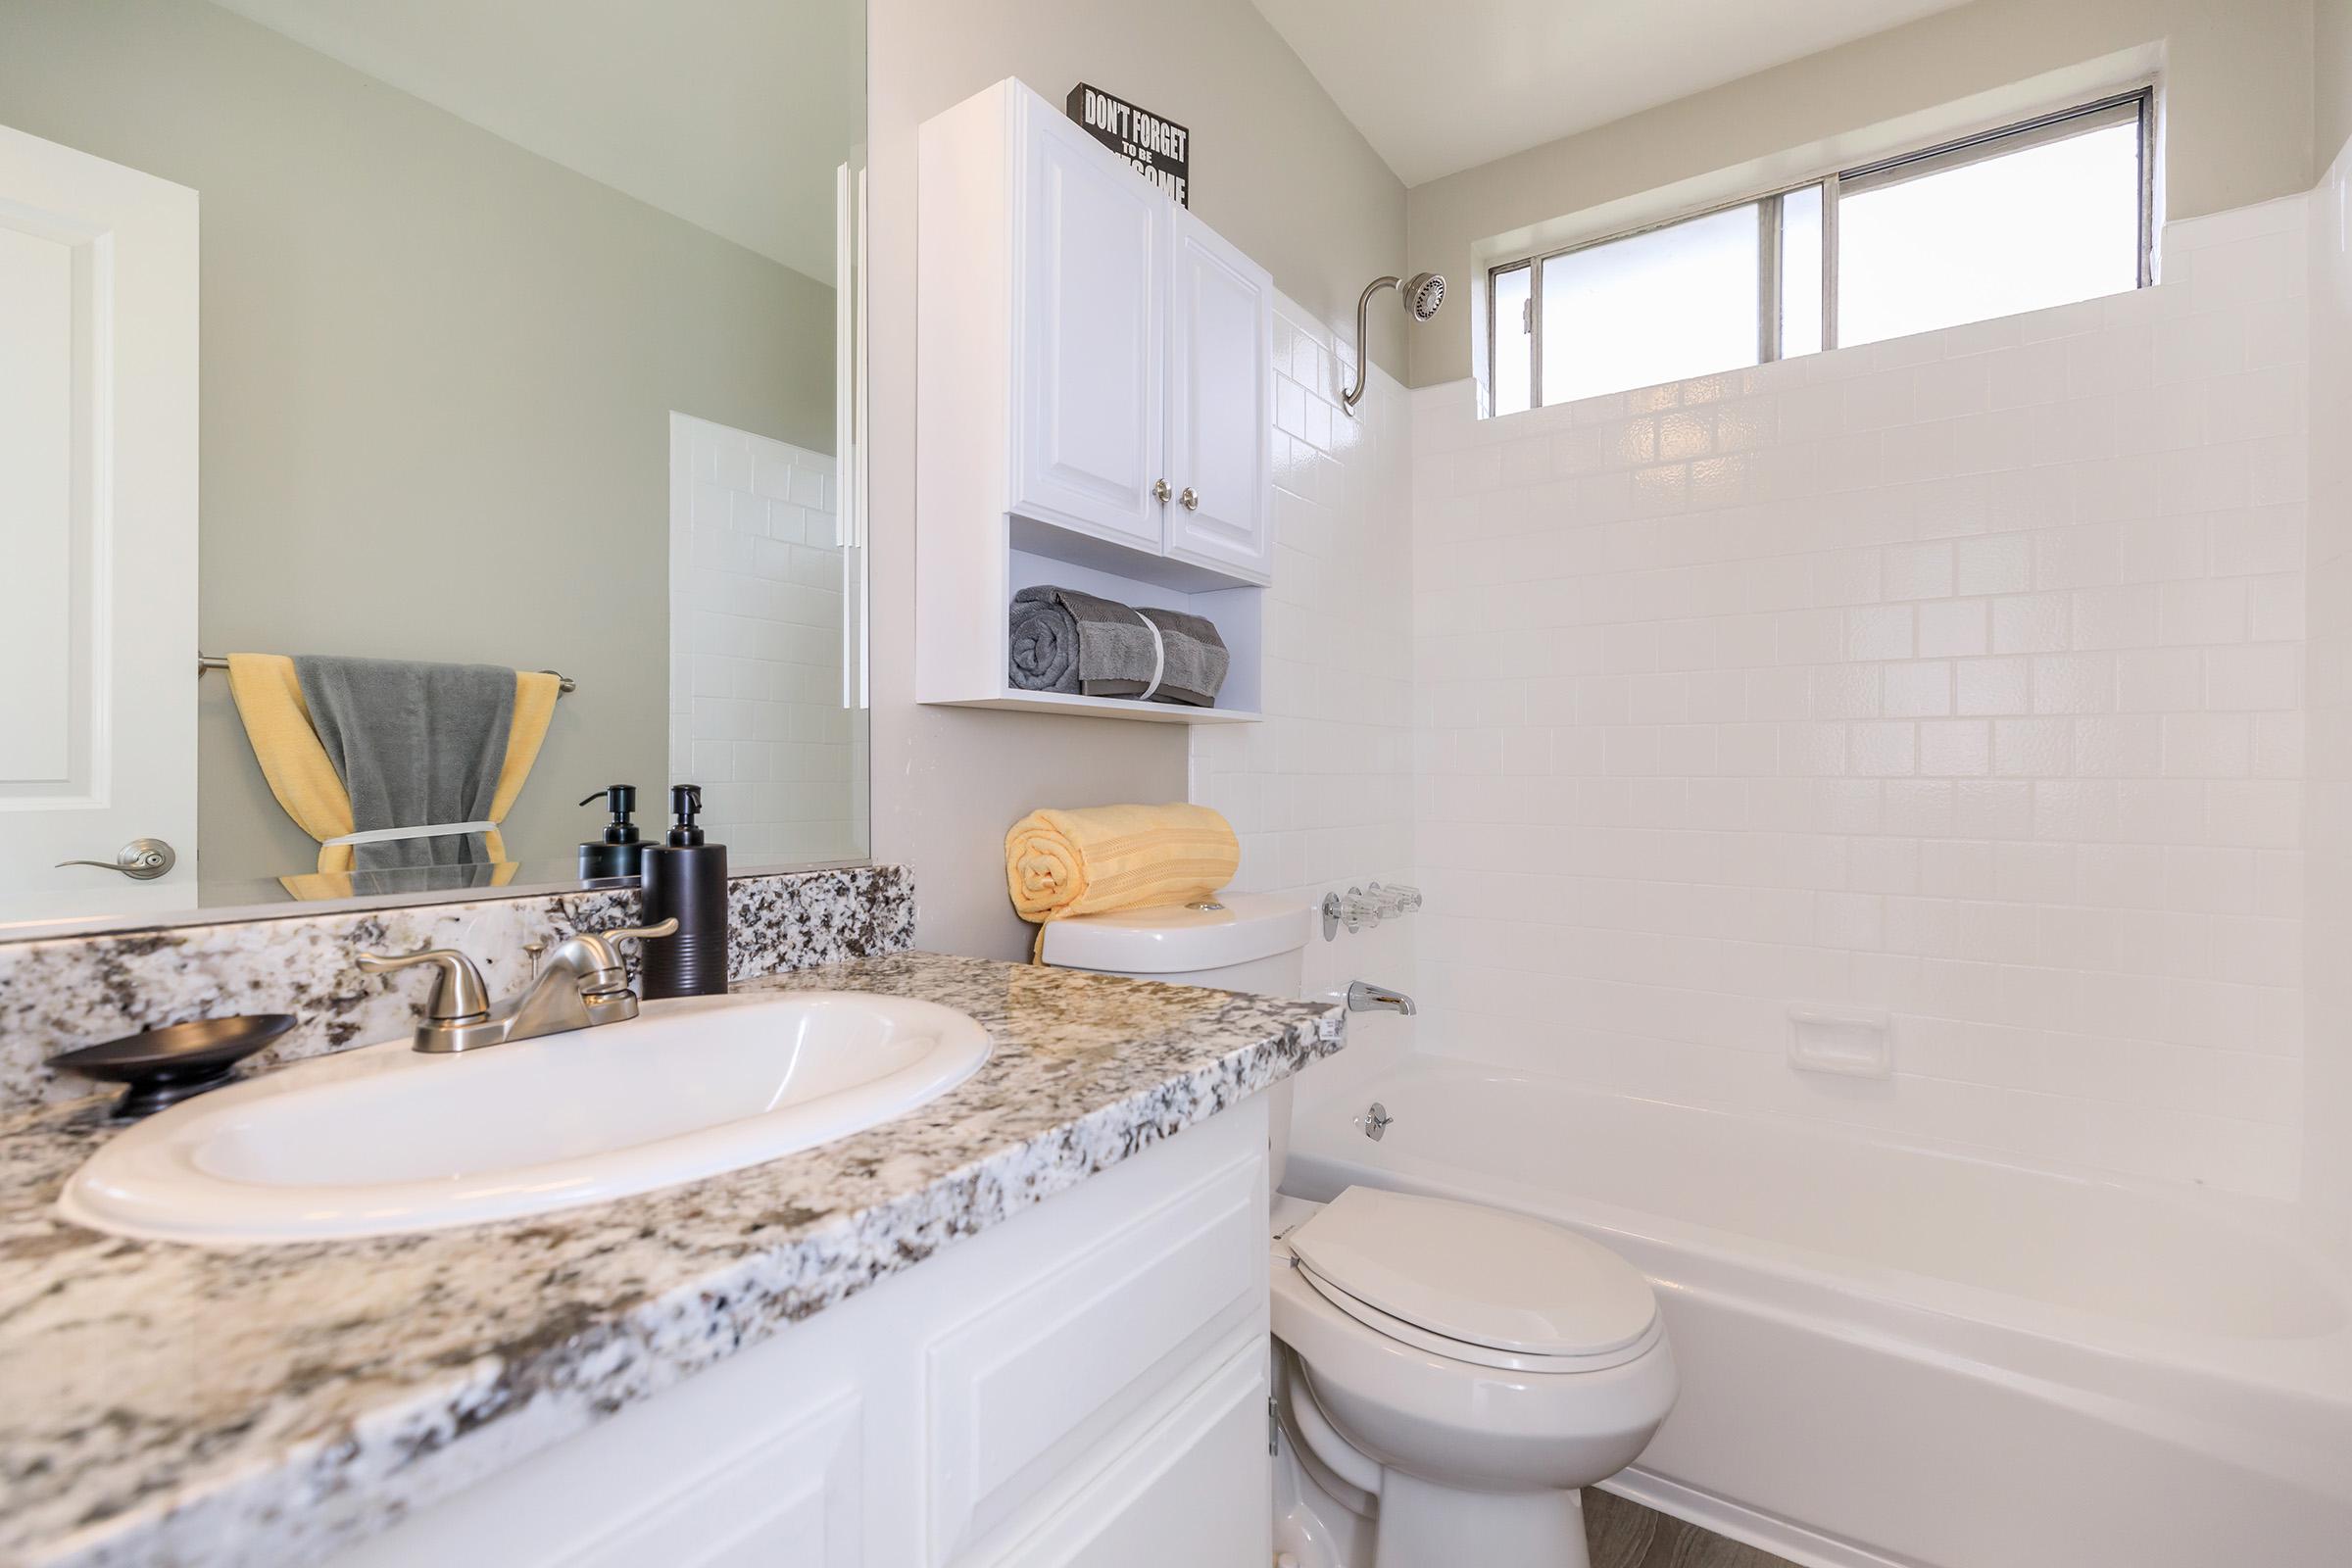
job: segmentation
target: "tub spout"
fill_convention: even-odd
[[[1408,1016],[1414,1015],[1418,1009],[1410,997],[1389,988],[1376,986],[1361,980],[1350,981],[1347,996],[1347,1005],[1349,1011],[1390,1010]]]

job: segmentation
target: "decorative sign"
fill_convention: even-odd
[[[1071,89],[1065,105],[1067,115],[1183,206],[1189,208],[1189,129],[1083,82]]]

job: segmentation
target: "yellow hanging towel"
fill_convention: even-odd
[[[230,687],[242,722],[273,797],[304,831],[319,842],[318,873],[347,873],[353,865],[353,845],[324,842],[355,831],[350,798],[314,729],[291,657],[278,655],[232,654],[227,657]],[[500,822],[513,807],[534,763],[555,710],[562,677],[550,672],[516,671],[517,688],[507,746],[488,819]],[[493,862],[507,861],[502,836],[494,829],[483,835],[486,853]],[[502,884],[512,876],[512,867],[502,867],[494,880]]]
[[[1229,822],[1216,810],[1183,803],[1157,806],[1131,805],[1033,811],[1007,831],[1005,846],[1008,892],[1018,914],[1039,926],[1032,961],[1039,958],[1046,922],[1084,914],[1182,903],[1211,895],[1231,882],[1239,866],[1239,842]]]

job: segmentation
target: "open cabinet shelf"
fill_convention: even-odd
[[[1041,711],[1167,723],[1215,724],[1259,721],[1263,715],[1257,711],[1221,708],[1201,708],[1111,698],[1008,689],[996,698],[933,699],[935,705],[996,710]]]

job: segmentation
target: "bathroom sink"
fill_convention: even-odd
[[[971,1017],[931,1003],[847,992],[726,996],[647,1004],[638,1019],[448,1055],[419,1054],[403,1039],[306,1061],[182,1103],[132,1126],[101,1148],[69,1182],[58,1204],[66,1219],[117,1235],[215,1245],[283,1243],[401,1233],[506,1219],[610,1200],[738,1169],[847,1136],[916,1108],[970,1077],[990,1054],[989,1037]]]

